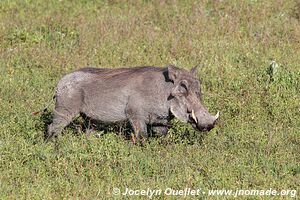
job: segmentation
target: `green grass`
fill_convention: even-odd
[[[127,1],[115,1],[25,0],[1,0],[0,5],[0,184],[0,199],[100,199],[125,197],[112,195],[113,188],[117,187],[123,191],[127,187],[133,189],[163,189],[170,187],[182,190],[186,187],[208,189],[292,189],[300,191],[300,2],[295,0],[279,1],[239,0],[225,1]],[[42,109],[52,98],[56,84],[63,75],[73,70],[89,65],[100,67],[114,67],[148,65],[163,66],[169,64],[174,64],[182,68],[190,68],[198,64],[203,65],[199,73],[204,94],[204,102],[211,112],[221,111],[221,120],[218,126],[206,135],[195,132],[189,125],[174,121],[174,125],[166,138],[150,138],[144,147],[134,146],[120,134],[101,134],[100,138],[92,136],[88,138],[83,134],[79,134],[68,127],[55,143],[43,143],[44,121],[38,116],[33,116],[31,113]],[[157,196],[158,199],[172,199],[176,197]],[[198,198],[212,199],[204,194]],[[51,103],[50,110],[55,106]]]

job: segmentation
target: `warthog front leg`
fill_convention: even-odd
[[[131,119],[129,120],[134,131],[134,135],[132,135],[132,140],[134,144],[136,144],[143,141],[141,140],[144,139],[148,137],[147,128],[147,126],[144,121],[140,120]]]
[[[142,110],[143,105],[140,105],[138,99],[137,100],[133,99],[128,99],[128,102],[125,111],[126,116],[130,123],[134,131],[134,135],[132,135],[132,140],[134,144],[141,142],[142,137],[143,138],[147,138],[148,137],[146,121],[146,116],[143,109]],[[138,96],[135,97],[138,98]]]

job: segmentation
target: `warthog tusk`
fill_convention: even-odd
[[[215,120],[217,120],[219,117],[219,110],[215,116]]]
[[[193,120],[197,123],[197,119],[195,115],[194,110],[192,110],[192,116]]]

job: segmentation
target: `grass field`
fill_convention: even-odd
[[[0,188],[0,199],[120,199],[133,197],[113,194],[115,187],[123,191],[127,188],[135,189],[200,188],[205,191],[212,189],[288,189],[300,192],[300,2],[291,0],[265,1],[261,0],[199,1],[125,1],[49,0],[0,0]],[[204,94],[204,101],[211,113],[221,112],[221,120],[217,127],[205,135],[196,132],[188,125],[174,120],[174,125],[165,138],[151,137],[143,147],[133,145],[120,133],[104,133],[99,130],[100,138],[92,136],[87,138],[80,130],[76,131],[71,127],[66,129],[56,142],[44,144],[43,140],[44,122],[48,120],[55,103],[52,103],[47,114],[48,119],[30,113],[41,110],[52,98],[57,82],[64,74],[84,66],[107,67],[136,66],[146,65],[163,66],[168,64],[174,64],[182,68],[189,69],[198,64],[203,66],[199,72]],[[190,196],[186,198],[226,198],[204,194],[196,197]],[[153,198],[157,199],[174,199],[175,196],[160,195]],[[264,199],[267,197],[249,196],[245,198]],[[292,198],[290,195],[276,198]],[[146,199],[144,195],[134,199]]]

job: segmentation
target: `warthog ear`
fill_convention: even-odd
[[[176,78],[178,77],[179,73],[175,66],[171,65],[169,66],[168,67],[168,75],[169,79],[173,81],[175,83]]]

